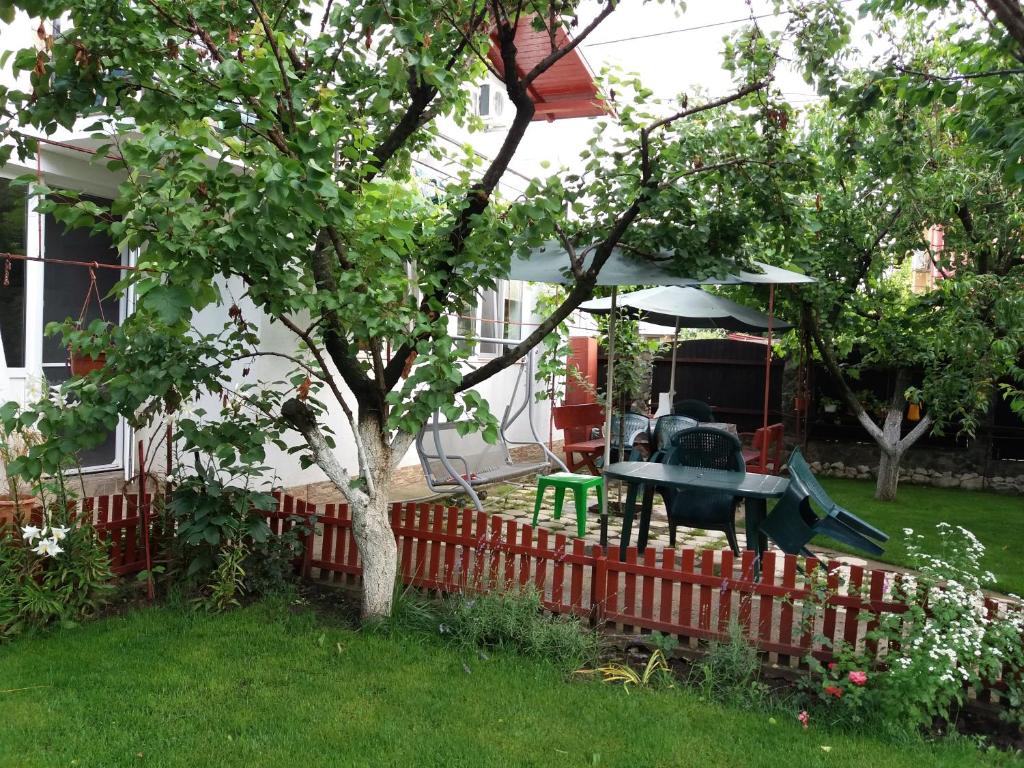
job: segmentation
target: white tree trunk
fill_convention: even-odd
[[[389,504],[385,494],[378,492],[363,505],[352,505],[353,521],[353,532],[362,561],[362,589],[361,616],[363,620],[388,617],[391,612],[397,573],[398,550],[396,540],[389,521]],[[380,487],[386,491],[387,485],[383,482]]]
[[[880,455],[880,461],[876,485],[875,498],[884,501],[891,501],[896,498],[899,476],[899,471],[902,454],[896,452],[890,453],[883,449]]]
[[[361,616],[363,620],[390,616],[397,573],[397,544],[390,525],[388,497],[393,465],[393,451],[386,441],[380,423],[374,418],[361,418],[356,426],[361,447],[361,474],[369,492],[362,489],[359,483],[338,460],[316,423],[313,413],[305,403],[293,398],[284,404],[281,412],[303,435],[317,464],[348,501],[353,521],[353,533],[363,565]],[[408,447],[408,441],[396,440],[396,445]]]

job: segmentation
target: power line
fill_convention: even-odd
[[[622,38],[591,43],[585,42],[583,47],[588,48],[652,38],[675,34],[702,30],[726,26],[768,18],[778,17],[791,14],[795,11],[781,11],[777,13],[767,13],[747,16],[739,18],[668,30]],[[853,0],[839,0],[844,4]]]
[[[778,14],[769,13],[710,23],[689,27],[680,28],[622,38],[590,43],[585,43],[585,47],[595,47],[669,35],[732,25],[760,19],[779,16],[791,12],[785,11]]]

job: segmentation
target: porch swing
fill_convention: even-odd
[[[446,495],[463,492],[471,499],[477,511],[484,511],[476,488],[550,469],[552,464],[567,472],[564,463],[551,452],[538,435],[534,417],[534,375],[536,350],[531,350],[519,368],[511,397],[500,422],[498,440],[493,444],[487,442],[474,423],[468,421],[440,422],[440,410],[435,411],[431,419],[419,432],[416,439],[416,448],[428,488],[433,492]],[[514,461],[511,451],[513,446],[538,446],[545,460]],[[533,440],[513,440],[508,435],[508,430],[524,412]],[[517,406],[517,393],[522,391],[525,396]],[[460,429],[469,431],[460,435]]]

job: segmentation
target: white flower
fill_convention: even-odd
[[[53,541],[59,541],[63,540],[70,529],[69,527],[61,526],[51,526],[50,531]]]
[[[44,556],[55,556],[63,551],[55,539],[49,538],[41,539],[39,543],[32,551],[37,554]]]
[[[30,543],[41,536],[42,532],[40,528],[36,526],[29,525],[23,527],[22,531],[23,539]]]

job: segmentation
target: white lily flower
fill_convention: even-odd
[[[65,526],[51,526],[50,531],[53,541],[60,541],[65,538],[70,528]]]
[[[39,543],[32,551],[35,553],[44,556],[54,557],[64,551],[58,544],[56,540],[50,538],[40,539]]]
[[[29,543],[41,537],[42,532],[38,526],[28,525],[22,528],[23,539]]]

